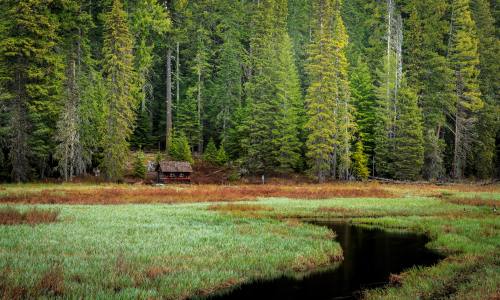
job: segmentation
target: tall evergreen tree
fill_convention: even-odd
[[[454,82],[455,99],[453,120],[454,124],[453,132],[454,136],[453,151],[452,176],[455,178],[462,178],[466,165],[466,160],[471,151],[474,130],[474,126],[477,120],[477,111],[482,108],[483,104],[478,80],[479,72],[478,68],[479,64],[478,41],[474,23],[471,12],[469,0],[454,0],[452,6],[453,14],[451,28],[451,32],[449,54],[450,63],[455,75]]]
[[[256,4],[255,31],[251,39],[253,70],[251,78],[246,87],[249,113],[243,123],[249,135],[241,140],[245,153],[245,162],[251,172],[268,172],[273,170],[277,167],[282,170],[289,169],[297,165],[299,157],[300,146],[298,142],[298,133],[295,129],[297,117],[297,104],[300,100],[299,82],[294,64],[291,43],[286,31],[287,1],[282,0],[276,1],[265,0]]]
[[[132,133],[133,123],[135,118],[133,109],[136,103],[136,99],[134,99],[134,81],[136,78],[133,68],[133,57],[132,52],[133,42],[132,37],[129,31],[127,21],[127,15],[120,0],[114,0],[110,11],[106,14],[105,23],[105,31],[103,53],[104,53],[103,68],[109,91],[108,102],[106,108],[106,123],[105,136],[103,144],[104,155],[102,165],[105,171],[106,177],[112,180],[117,180],[122,178],[124,170],[125,162],[128,152],[128,139]]]
[[[64,33],[64,46],[66,54],[66,73],[63,96],[65,103],[57,124],[57,130],[54,138],[57,143],[55,150],[54,156],[58,161],[58,169],[63,180],[72,180],[73,176],[84,173],[87,165],[91,162],[86,153],[85,145],[82,138],[82,90],[84,87],[85,78],[89,75],[89,72],[92,67],[92,60],[90,56],[88,36],[89,31],[93,24],[90,16],[85,9],[84,4],[76,1],[68,1],[64,3],[64,13],[61,18],[61,28]],[[93,132],[92,137],[99,136]]]
[[[273,142],[273,156],[277,158],[276,164],[280,172],[290,172],[298,168],[301,164],[301,143],[299,139],[299,134],[303,127],[303,123],[304,119],[299,117],[303,115],[304,106],[300,89],[300,84],[293,54],[293,45],[288,33],[284,33],[281,42],[282,46],[278,53],[278,63],[276,73],[278,81],[276,85],[278,105],[276,119],[276,126],[273,132],[274,139]]]
[[[364,150],[363,144],[361,140],[358,140],[355,145],[355,149],[352,156],[353,162],[353,174],[357,179],[361,180],[365,180],[369,177],[369,172],[367,164],[368,164],[368,160]]]
[[[409,16],[406,22],[405,57],[404,61],[407,72],[409,85],[415,88],[423,112],[424,124],[425,150],[424,176],[428,179],[435,179],[443,176],[445,172],[443,160],[445,147],[444,134],[446,126],[446,116],[452,109],[453,89],[452,78],[453,74],[446,60],[446,51],[445,38],[449,31],[449,20],[446,19],[449,7],[446,1],[423,0],[414,0],[406,2],[404,9]]]
[[[17,182],[26,180],[30,178],[31,165],[36,166],[40,177],[46,175],[54,147],[52,136],[55,130],[57,117],[61,108],[60,93],[63,71],[62,58],[56,48],[56,44],[59,40],[57,18],[53,12],[53,3],[49,1],[29,0],[31,1],[3,1],[0,8],[5,12],[1,21],[3,29],[3,38],[0,42],[0,63],[1,69],[0,84],[4,89],[3,97],[6,102],[9,113],[9,159],[12,166],[12,179]]]
[[[320,181],[324,181],[329,174],[334,177],[347,178],[349,174],[350,164],[350,147],[352,131],[352,122],[347,73],[347,62],[345,54],[345,49],[347,45],[347,34],[340,13],[340,1],[324,0],[314,1],[313,8],[313,38],[309,50],[309,59],[306,68],[309,75],[310,86],[309,86],[306,99],[308,120],[305,127],[309,130],[307,142],[307,155],[310,160],[311,170]]]
[[[484,102],[484,107],[478,113],[478,121],[476,129],[477,137],[474,141],[472,163],[475,174],[480,178],[489,178],[495,174],[495,162],[498,161],[498,153],[496,143],[497,137],[500,137],[500,107],[499,100],[500,84],[497,78],[500,73],[500,64],[498,57],[500,50],[500,41],[496,34],[495,22],[490,5],[490,2],[486,0],[473,0],[472,5],[473,16],[476,25],[479,42],[480,70],[479,79],[479,83]]]
[[[376,100],[375,89],[368,66],[364,61],[359,58],[354,67],[350,75],[350,82],[352,102],[356,110],[354,114],[359,134],[365,153],[369,159],[370,165],[373,159],[375,143],[374,135],[375,121]]]
[[[210,104],[207,108],[208,112],[208,116],[214,123],[216,137],[220,139],[223,145],[227,145],[227,143],[235,143],[235,141],[227,141],[230,137],[229,132],[235,128],[236,124],[235,116],[236,111],[242,107],[243,89],[242,85],[243,77],[243,73],[242,62],[245,55],[243,46],[240,40],[240,33],[234,28],[238,25],[228,21],[228,23],[222,23],[218,28],[218,35],[222,38],[223,42],[217,62],[218,62],[215,72],[212,90],[213,91]]]
[[[424,159],[424,146],[422,124],[422,114],[418,106],[416,93],[403,82],[402,86],[399,92],[399,103],[398,116],[395,123],[394,154],[394,178],[402,180],[417,180],[420,176]]]
[[[154,64],[159,62],[159,57],[154,55],[154,51],[160,46],[161,39],[171,27],[171,20],[165,6],[164,6],[156,0],[139,0],[133,7],[130,19],[132,33],[135,41],[134,46],[134,66],[138,76],[138,82],[139,88],[136,94],[140,105],[137,109],[137,121],[131,143],[135,147],[147,147],[152,145],[152,103],[154,96],[154,87],[152,81],[154,76],[153,71]]]

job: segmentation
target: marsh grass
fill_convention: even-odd
[[[221,185],[206,185],[178,186],[174,185],[161,187],[145,186],[110,185],[96,185],[80,186],[68,184],[62,185],[33,185],[9,186],[4,190],[0,192],[0,203],[34,204],[115,204],[134,203],[138,204],[157,203],[180,203],[234,201],[255,200],[259,198],[284,197],[295,199],[318,199],[341,198],[373,197],[384,198],[394,197],[395,195],[376,184],[365,185],[349,184],[300,185],[296,186],[282,185],[241,185],[237,186]]]
[[[0,201],[19,211],[28,211],[33,206],[13,203],[72,203],[45,206],[60,211],[61,221],[45,226],[0,226],[0,298],[15,299],[45,297],[80,298],[143,298],[182,299],[195,296],[201,297],[254,280],[263,280],[283,275],[296,276],[330,266],[343,257],[339,245],[332,240],[335,234],[325,228],[303,223],[303,219],[334,219],[395,231],[410,231],[428,235],[431,239],[428,247],[448,257],[434,266],[423,268],[416,267],[394,276],[393,286],[364,293],[366,299],[430,299],[442,298],[465,299],[496,299],[500,290],[500,217],[490,208],[491,201],[500,201],[500,189],[496,186],[455,185],[451,186],[417,185],[341,184],[309,186],[171,186],[160,188],[117,185],[66,185],[4,185],[0,191]],[[118,204],[135,203],[186,203],[169,205],[151,204]],[[80,203],[98,203],[118,205],[77,205]]]
[[[258,204],[236,204],[231,203],[227,204],[214,204],[207,207],[208,210],[217,211],[232,212],[263,211],[272,211],[273,209],[272,207]]]
[[[342,251],[339,245],[332,240],[332,232],[328,229],[294,221],[286,222],[264,218],[248,218],[207,210],[208,204],[158,205],[53,205],[49,207],[60,210],[62,221],[46,226],[0,226],[0,298],[36,298],[40,297],[128,299],[141,298],[183,299],[195,295],[202,296],[241,283],[285,275],[294,276],[299,272],[305,272],[330,265],[331,261],[341,258]],[[29,205],[18,205],[18,210],[26,210]]]
[[[6,207],[4,208],[0,208],[0,225],[10,225],[27,224],[32,225],[46,223],[51,223],[56,222],[60,211],[54,210],[45,210],[34,208],[27,209],[26,211],[20,211],[12,207]]]

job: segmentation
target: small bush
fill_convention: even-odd
[[[207,162],[212,164],[216,164],[217,162],[217,156],[218,152],[215,144],[212,138],[210,140],[207,146],[203,155],[203,160]]]
[[[352,156],[353,162],[353,172],[357,179],[361,180],[365,180],[367,179],[369,175],[369,171],[367,167],[368,160],[364,152],[364,147],[362,142],[358,141],[355,146],[355,151]]]
[[[145,156],[143,152],[144,151],[138,151],[135,158],[134,165],[134,176],[138,178],[144,179],[146,176],[147,168],[146,170],[145,160]]]
[[[228,177],[228,181],[231,182],[235,182],[241,179],[241,178],[240,174],[236,171],[234,171],[230,173]]]
[[[229,158],[223,146],[222,144],[217,152],[216,159],[216,163],[221,166],[226,164],[228,162]]]
[[[190,147],[189,142],[186,136],[182,131],[180,134],[173,137],[171,143],[169,147],[169,154],[171,158],[177,161],[186,161],[192,163],[194,162],[191,151]]]

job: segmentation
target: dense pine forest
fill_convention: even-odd
[[[484,179],[498,177],[500,132],[499,76],[500,72],[499,9],[495,0],[143,0],[1,0],[0,5],[0,180],[18,182],[54,177],[69,180],[99,167],[103,176],[114,182],[123,178],[131,150],[167,153],[174,158],[191,160],[189,151],[220,163],[229,162],[243,175],[304,173],[323,181],[335,179],[363,179],[369,176],[402,180]]]

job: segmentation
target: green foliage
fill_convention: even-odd
[[[215,162],[216,164],[218,151],[213,139],[210,139],[208,143],[204,153],[203,154],[203,160],[205,161],[214,164]]]
[[[147,110],[140,110],[136,113],[137,117],[135,124],[133,135],[131,137],[130,142],[131,146],[139,148],[151,148],[154,142],[152,134],[152,123],[150,117],[150,115]]]
[[[37,168],[39,176],[50,175],[49,162],[50,157],[54,150],[53,136],[58,115],[61,109],[61,90],[63,75],[63,69],[62,56],[56,46],[59,41],[57,16],[54,12],[58,9],[54,3],[36,0],[30,1],[9,1],[2,1],[0,10],[2,11],[0,25],[2,36],[0,43],[0,86],[4,89],[3,98],[10,113],[8,126],[9,130],[9,159],[12,165],[12,180],[17,181],[24,181],[32,177],[30,173],[32,166]]]
[[[244,164],[253,173],[264,173],[274,171],[289,171],[300,164],[300,150],[301,146],[298,137],[298,131],[296,126],[300,123],[298,116],[300,106],[300,86],[292,52],[292,44],[286,30],[287,1],[282,0],[276,1],[267,0],[257,5],[254,18],[255,26],[251,40],[253,73],[245,88],[247,94],[248,112],[243,121],[243,128],[249,134],[241,139],[243,151]]]
[[[416,136],[401,128],[405,114],[421,116],[424,156],[421,174],[397,174],[402,178],[443,179],[447,176],[487,178],[498,174],[499,108],[499,8],[492,0],[394,0],[390,1],[340,0],[269,0],[251,1],[199,0],[78,1],[0,0],[0,152],[3,157],[0,173],[18,181],[58,176],[69,179],[99,165],[108,179],[120,180],[129,148],[164,149],[166,128],[166,53],[170,54],[172,129],[185,133],[191,148],[201,154],[206,141],[212,139],[222,146],[229,158],[241,162],[242,173],[280,173],[301,172],[307,169],[321,180],[350,178],[354,134],[362,141],[369,166],[375,167],[377,176],[396,178],[397,164],[418,161],[415,156],[401,157],[397,152],[398,134]],[[406,113],[403,98],[415,92],[420,113]],[[401,91],[403,73],[412,92]]]
[[[471,2],[471,6],[479,40],[479,52],[480,64],[479,85],[483,96],[484,106],[478,113],[478,121],[476,129],[477,137],[474,141],[473,152],[471,163],[475,173],[480,178],[487,178],[492,177],[495,173],[495,164],[498,160],[498,152],[496,142],[497,137],[500,136],[500,105],[498,100],[500,89],[500,83],[498,79],[498,74],[500,74],[500,62],[498,59],[498,53],[500,53],[500,40],[496,34],[498,30],[495,26],[495,20],[493,17],[493,8],[487,0],[475,0]]]
[[[466,166],[466,158],[471,152],[471,144],[474,125],[476,121],[477,112],[484,106],[479,85],[479,58],[478,47],[479,41],[477,37],[476,31],[470,8],[470,0],[454,0],[452,6],[453,11],[452,24],[452,30],[450,39],[449,60],[455,75],[455,83],[454,88],[455,92],[454,115],[454,144],[453,155],[452,176],[459,179],[463,177]]]
[[[366,156],[362,140],[358,140],[355,145],[355,149],[352,155],[353,165],[353,175],[358,179],[362,180],[366,180],[367,179],[369,175],[369,171],[367,166],[368,162],[367,156]]]
[[[107,104],[105,108],[106,118],[106,123],[103,144],[103,159],[102,164],[106,177],[111,180],[120,180],[123,176],[125,163],[129,149],[128,139],[132,133],[133,123],[135,119],[135,114],[133,108],[136,104],[136,99],[132,96],[137,87],[133,85],[136,78],[133,68],[133,57],[132,52],[133,40],[128,28],[127,19],[127,13],[123,10],[123,6],[120,0],[114,0],[110,11],[106,14],[105,21],[105,25],[103,70],[109,91],[108,95]]]
[[[351,161],[350,147],[353,127],[351,112],[349,87],[347,75],[347,63],[345,51],[348,41],[347,34],[336,1],[326,0],[315,1],[313,8],[313,38],[309,48],[309,58],[306,67],[309,77],[310,84],[307,92],[306,101],[308,121],[305,126],[308,131],[307,144],[307,155],[312,172],[320,181],[324,181],[330,174],[335,178],[348,179]]]
[[[171,159],[178,161],[186,161],[192,164],[194,161],[192,157],[191,149],[187,138],[185,134],[182,132],[173,136],[169,150],[169,155]]]
[[[364,149],[364,150],[368,157],[372,158],[375,145],[374,134],[375,122],[376,102],[375,89],[373,85],[371,75],[367,64],[359,58],[350,75],[350,79],[351,95],[353,104],[356,109],[354,114],[359,133]]]
[[[223,144],[222,146],[221,144],[219,148],[217,151],[216,159],[216,163],[221,166],[225,165],[229,160],[229,158],[225,151]]]
[[[444,174],[444,145],[443,134],[446,123],[446,115],[453,111],[453,74],[446,59],[446,38],[450,29],[450,24],[446,18],[450,8],[446,1],[422,0],[413,0],[406,3],[404,7],[405,12],[410,15],[405,24],[407,28],[405,34],[406,67],[409,85],[415,88],[423,114],[425,144],[425,161],[423,169],[425,179],[432,179],[441,178]]]
[[[141,150],[140,150],[136,152],[134,160],[133,169],[133,173],[135,177],[143,179],[146,177],[146,172],[147,172],[145,156],[143,151]]]
[[[383,69],[378,71],[379,82],[376,91],[377,96],[376,117],[374,132],[375,144],[374,154],[375,166],[377,175],[383,177],[394,177],[394,167],[393,162],[398,158],[394,156],[395,123],[399,108],[397,86],[396,74],[397,70],[396,65],[396,55],[391,51],[385,60]]]
[[[395,123],[395,133],[393,153],[394,160],[392,169],[394,178],[401,180],[415,180],[419,178],[423,164],[424,158],[423,133],[422,128],[422,117],[421,112],[417,104],[417,97],[414,91],[403,83],[403,85],[399,92],[399,115]]]

